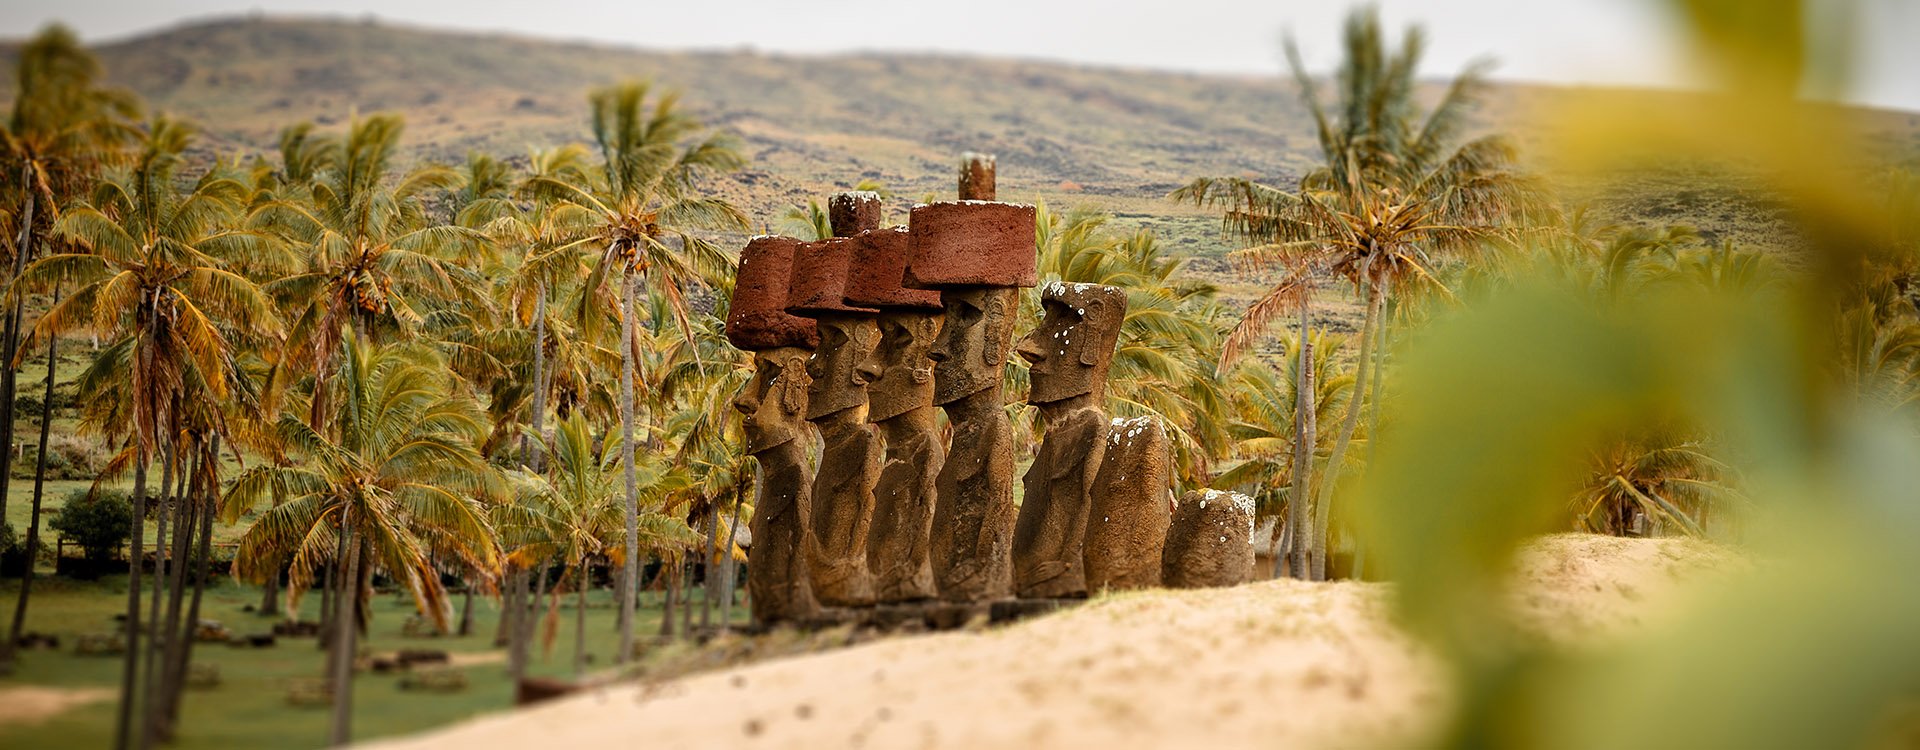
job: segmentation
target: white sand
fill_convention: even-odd
[[[1386,620],[1387,584],[1270,581],[1230,589],[1144,592],[1104,599],[1067,612],[996,630],[902,638],[648,685],[620,685],[518,712],[491,715],[419,736],[375,744],[382,748],[513,748],[624,746],[656,748],[961,748],[1337,747],[1375,746],[1419,736],[1443,715],[1447,699],[1435,663]],[[1731,555],[1698,542],[1559,535],[1533,544],[1518,565],[1514,603],[1522,628],[1556,639],[1597,637],[1629,631],[1660,612],[1688,582],[1736,563]]]

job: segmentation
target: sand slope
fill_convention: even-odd
[[[425,735],[377,744],[383,748],[523,748],[593,746],[801,748],[967,748],[1000,747],[1099,748],[1288,746],[1327,747],[1374,746],[1429,731],[1447,701],[1433,661],[1387,621],[1387,584],[1272,581],[1221,590],[1139,593],[1103,599],[1069,612],[992,631],[903,638],[649,685],[623,685],[525,711],[489,716]],[[1549,637],[1584,638],[1630,628],[1658,612],[1685,583],[1737,563],[1733,556],[1701,543],[1677,540],[1626,540],[1564,534],[1542,539],[1521,556],[1515,602],[1522,627]]]

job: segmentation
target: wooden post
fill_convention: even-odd
[[[996,200],[996,161],[993,155],[970,152],[962,154],[958,180],[958,192],[960,200],[970,200],[991,201]]]

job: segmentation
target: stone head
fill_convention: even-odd
[[[806,348],[785,347],[755,352],[755,374],[733,401],[733,407],[742,414],[747,454],[758,454],[790,442],[800,435],[805,425],[810,380],[806,368],[811,354]]]
[[[877,319],[879,344],[860,367],[860,375],[868,381],[869,421],[880,422],[934,402],[934,361],[928,356],[942,329],[940,312],[909,309],[884,310]]]
[[[1030,388],[1028,402],[1038,404],[1050,403],[1090,393],[1104,395],[1107,375],[1127,305],[1125,291],[1112,286],[1053,282],[1040,288],[1044,316],[1039,326],[1020,341],[1015,351],[1029,366]]]
[[[1000,385],[1011,344],[1017,312],[1019,289],[1011,287],[946,288],[942,293],[945,312],[942,327],[929,353],[934,365],[934,404],[947,404]]]
[[[857,370],[878,344],[879,334],[873,318],[878,309],[846,305],[849,276],[862,241],[859,237],[830,239],[802,244],[796,250],[786,312],[815,320],[820,339],[806,367],[811,380],[806,418],[816,419],[867,404],[866,381]]]
[[[902,284],[910,252],[909,233],[902,228],[864,232],[857,237],[860,241],[849,277],[845,300],[846,304],[881,309],[876,321],[880,338],[878,345],[860,366],[859,374],[868,381],[869,421],[879,422],[933,403],[933,361],[927,356],[940,330],[943,307],[939,292],[909,289]]]

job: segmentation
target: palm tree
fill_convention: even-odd
[[[444,357],[427,345],[378,346],[350,330],[342,332],[341,368],[316,386],[333,406],[322,423],[334,426],[332,437],[310,418],[284,412],[272,430],[286,454],[280,461],[244,470],[225,494],[223,515],[230,524],[268,496],[285,500],[258,515],[241,537],[235,574],[251,581],[278,572],[278,560],[290,561],[290,586],[299,591],[312,585],[314,568],[326,562],[344,569],[330,673],[335,708],[330,743],[347,743],[351,726],[351,677],[357,633],[364,627],[368,579],[377,568],[410,590],[417,607],[445,631],[452,607],[434,561],[452,561],[482,587],[490,586],[499,564],[493,529],[478,499],[496,488],[498,478],[473,446],[483,431],[476,405],[458,392]]]
[[[138,110],[130,95],[100,87],[101,67],[69,30],[57,25],[48,27],[22,47],[16,66],[16,87],[11,115],[0,127],[0,245],[11,257],[7,277],[17,276],[58,217],[59,208],[84,189],[102,165],[116,159],[118,148],[129,136],[128,122]],[[17,350],[23,298],[8,309],[0,326],[0,362],[0,433],[11,446],[13,433]],[[11,673],[30,595],[33,570],[29,563],[16,604],[12,627],[0,646],[0,675]],[[27,560],[35,559],[38,547],[39,488],[36,491],[26,535]],[[0,518],[5,518],[11,470],[0,471]],[[36,465],[36,488],[43,483],[45,466]],[[41,442],[47,441],[48,423],[43,416]],[[0,467],[10,469],[12,455],[6,455]],[[49,379],[54,362],[49,349]]]
[[[82,374],[83,383],[114,383],[122,400],[94,406],[114,411],[126,419],[108,427],[110,435],[131,432],[117,465],[133,464],[135,473],[135,553],[131,562],[128,623],[137,625],[141,532],[147,462],[158,454],[171,467],[183,419],[182,399],[190,392],[218,401],[228,399],[237,376],[232,357],[237,346],[278,335],[278,320],[268,299],[256,285],[227,268],[231,259],[270,260],[276,247],[271,237],[232,227],[244,186],[212,170],[181,195],[175,180],[193,131],[181,123],[159,117],[149,128],[140,154],[130,167],[109,172],[87,201],[68,208],[53,230],[76,249],[43,257],[25,268],[9,294],[15,298],[67,282],[77,287],[73,294],[42,316],[29,335],[28,343],[83,329],[114,343]],[[131,629],[121,712],[129,716],[136,668],[135,632]]]
[[[1423,114],[1415,99],[1418,67],[1425,38],[1416,26],[1390,55],[1376,9],[1363,9],[1348,17],[1344,61],[1335,77],[1341,99],[1334,116],[1322,104],[1315,79],[1306,72],[1295,43],[1287,42],[1289,64],[1316,125],[1323,164],[1302,177],[1293,192],[1240,177],[1201,177],[1172,193],[1171,198],[1222,209],[1224,231],[1249,245],[1234,256],[1254,266],[1284,266],[1289,273],[1252,305],[1222,347],[1222,364],[1231,364],[1285,312],[1306,306],[1316,275],[1332,273],[1354,284],[1365,308],[1356,389],[1365,394],[1386,346],[1377,344],[1377,327],[1390,295],[1425,289],[1446,294],[1434,281],[1433,265],[1438,258],[1468,251],[1491,240],[1511,237],[1528,219],[1549,216],[1552,210],[1537,182],[1517,169],[1514,146],[1502,135],[1489,135],[1458,144],[1468,116],[1485,86],[1486,63],[1474,63],[1454,79],[1438,103]],[[1323,547],[1333,482],[1321,481],[1313,503],[1316,547]],[[1362,400],[1349,403],[1336,440],[1336,465],[1345,453],[1358,422]],[[1313,576],[1323,577],[1318,561]]]
[[[1341,408],[1353,400],[1353,371],[1340,361],[1345,338],[1324,332],[1316,332],[1310,341],[1295,337],[1282,340],[1285,372],[1259,367],[1236,368],[1232,374],[1233,420],[1229,428],[1241,460],[1214,479],[1219,486],[1236,488],[1254,497],[1259,517],[1283,517],[1281,550],[1291,575],[1299,578],[1306,569],[1306,555],[1310,553],[1304,537],[1306,502],[1294,503],[1308,487],[1305,477],[1327,474],[1326,465],[1332,454],[1331,434],[1320,432],[1305,440],[1297,433],[1305,416]],[[1311,453],[1297,451],[1300,445],[1312,445]],[[1351,471],[1351,461],[1338,472],[1343,475]],[[1299,390],[1307,383],[1309,392]]]
[[[1729,469],[1712,456],[1704,444],[1674,429],[1652,429],[1603,443],[1589,458],[1590,473],[1570,502],[1575,527],[1586,532],[1623,536],[1652,536],[1668,526],[1690,535],[1704,536],[1709,514],[1738,496],[1722,482]]]
[[[547,449],[554,462],[550,476],[528,476],[521,482],[520,502],[503,513],[502,534],[513,540],[509,559],[519,567],[531,568],[557,561],[573,579],[576,596],[575,645],[573,667],[576,676],[585,670],[585,610],[592,563],[607,556],[623,526],[622,491],[615,473],[626,452],[620,443],[610,438],[596,455],[594,437],[583,414],[576,413],[560,421]],[[637,519],[643,549],[686,549],[699,542],[697,535],[680,519],[649,509]]]
[[[279,232],[305,251],[302,266],[266,287],[289,313],[289,342],[281,370],[285,376],[309,368],[317,382],[326,380],[347,329],[376,341],[408,336],[423,324],[436,302],[456,299],[468,305],[485,306],[484,283],[458,260],[477,256],[491,245],[483,233],[466,227],[434,223],[428,215],[427,197],[462,183],[458,172],[434,165],[415,169],[388,183],[402,128],[398,117],[380,115],[353,122],[345,139],[307,140],[301,129],[283,139],[283,166],[289,178],[304,173],[308,181],[290,186],[283,196],[254,209],[253,225]],[[332,411],[325,399],[326,389],[315,389],[322,397],[311,400],[311,420],[324,432],[330,429],[324,420]]]
[[[590,96],[593,132],[603,161],[581,182],[538,176],[529,181],[534,191],[592,212],[596,221],[583,233],[546,254],[565,257],[588,251],[597,257],[575,318],[583,330],[593,331],[589,302],[606,302],[601,296],[608,279],[615,279],[613,305],[620,310],[622,443],[633,446],[635,285],[644,285],[651,296],[663,300],[687,338],[692,336],[684,290],[724,277],[732,271],[726,255],[710,241],[691,233],[703,229],[746,230],[745,216],[726,200],[698,195],[696,182],[706,174],[736,170],[743,162],[728,135],[703,132],[699,122],[679,111],[677,95],[663,94],[647,111],[648,85],[628,83],[594,91]],[[633,608],[638,569],[638,488],[632,458],[625,458],[627,520],[622,556],[625,566],[619,593],[621,640],[617,663],[630,659],[633,647]]]

